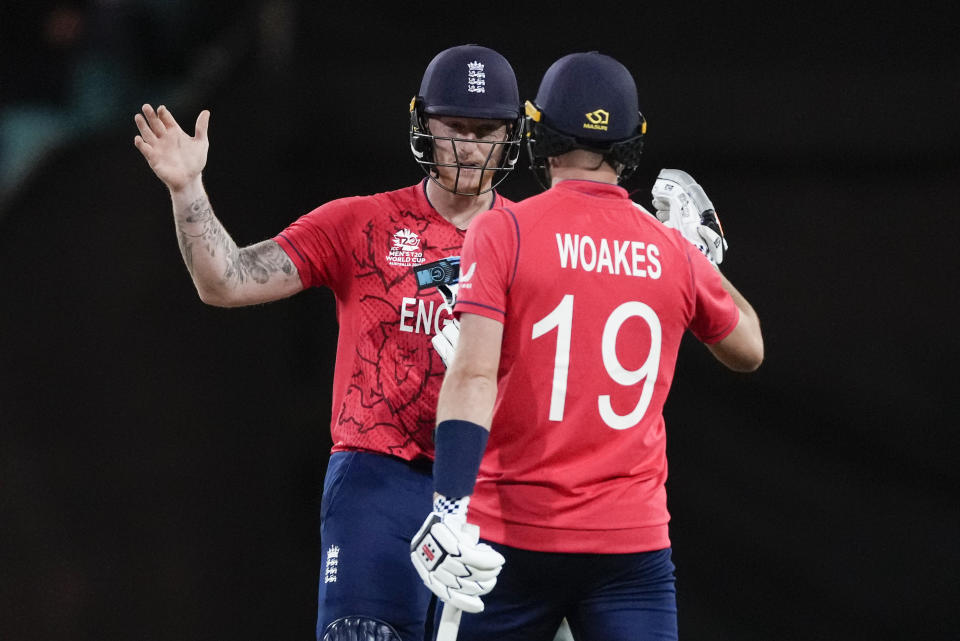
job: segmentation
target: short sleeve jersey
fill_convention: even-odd
[[[370,451],[394,456],[407,460],[432,460],[437,396],[445,369],[430,340],[453,316],[435,287],[418,289],[414,267],[444,258],[459,257],[465,232],[445,220],[426,198],[425,182],[395,191],[333,200],[300,217],[274,238],[292,260],[305,287],[329,287],[335,295],[339,332],[333,384],[331,417],[332,451]],[[494,193],[490,203],[499,207],[511,202]]]
[[[471,225],[463,248],[456,314],[478,314],[504,323],[497,397],[489,440],[470,506],[470,515],[485,538],[515,547],[550,552],[622,553],[662,549],[669,546],[665,483],[667,476],[666,440],[663,408],[671,385],[679,345],[687,328],[703,343],[717,342],[734,330],[740,314],[713,266],[688,241],[630,200],[625,190],[613,184],[568,180],[518,204],[480,214]]]

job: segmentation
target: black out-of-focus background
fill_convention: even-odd
[[[37,1],[0,4],[0,562],[0,640],[305,640],[313,637],[319,554],[317,513],[326,457],[336,325],[332,296],[319,289],[274,304],[240,309],[216,309],[200,303],[178,253],[167,192],[133,146],[134,114],[144,102],[167,105],[190,132],[200,108],[211,109],[211,149],[204,179],[219,217],[241,245],[263,240],[327,199],[403,187],[423,177],[407,147],[408,105],[427,63],[441,48],[472,42],[494,47],[514,63],[523,99],[532,97],[548,64],[565,53],[597,49],[620,59],[634,72],[649,130],[642,166],[627,186],[644,205],[660,167],[684,168],[700,181],[719,210],[731,247],[723,271],[757,308],[766,334],[766,363],[753,375],[731,374],[692,340],[683,344],[667,415],[671,477],[668,483],[682,639],[694,640],[957,639],[960,634],[960,491],[956,375],[960,352],[954,312],[960,278],[956,226],[960,177],[960,55],[949,7],[922,1],[883,10],[877,4],[681,3],[516,3],[374,4],[273,0],[195,3],[184,0]],[[516,200],[538,191],[524,161],[501,191]]]

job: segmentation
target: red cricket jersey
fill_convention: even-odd
[[[358,450],[388,454],[407,460],[432,460],[437,395],[446,369],[431,343],[431,338],[450,318],[450,310],[434,287],[419,291],[413,267],[460,254],[465,233],[444,219],[427,200],[424,181],[418,185],[368,196],[350,197],[331,201],[300,217],[275,238],[296,266],[304,287],[328,286],[335,294],[339,332],[332,396],[331,427],[333,451]],[[490,199],[495,207],[511,203],[497,194]]]
[[[550,552],[622,553],[660,550],[669,546],[665,481],[668,476],[663,412],[683,332],[688,329],[701,341],[712,344],[728,335],[739,321],[739,312],[712,265],[692,244],[631,201],[623,188],[605,183],[571,180],[515,205],[481,213],[472,223],[463,248],[456,314],[475,313],[504,323],[497,398],[490,437],[468,513],[485,538],[515,547]]]

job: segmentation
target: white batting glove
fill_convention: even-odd
[[[728,244],[712,203],[700,185],[686,172],[674,169],[662,169],[651,191],[657,218],[667,226],[676,229],[717,267],[721,264],[728,248]]]
[[[484,607],[481,597],[492,590],[505,561],[503,556],[487,544],[479,543],[479,530],[477,526],[466,522],[466,506],[469,496],[452,501],[442,496],[434,499],[434,509],[411,542],[411,560],[422,581],[437,597],[452,606],[471,613],[481,612]]]
[[[434,349],[439,355],[446,368],[449,369],[453,359],[459,338],[460,328],[459,322],[455,318],[445,322],[444,327],[431,339]],[[441,284],[436,287],[443,297],[452,317],[458,284],[449,285]]]

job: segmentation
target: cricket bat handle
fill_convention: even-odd
[[[436,637],[436,641],[456,641],[462,612],[459,608],[444,603],[443,609]]]

